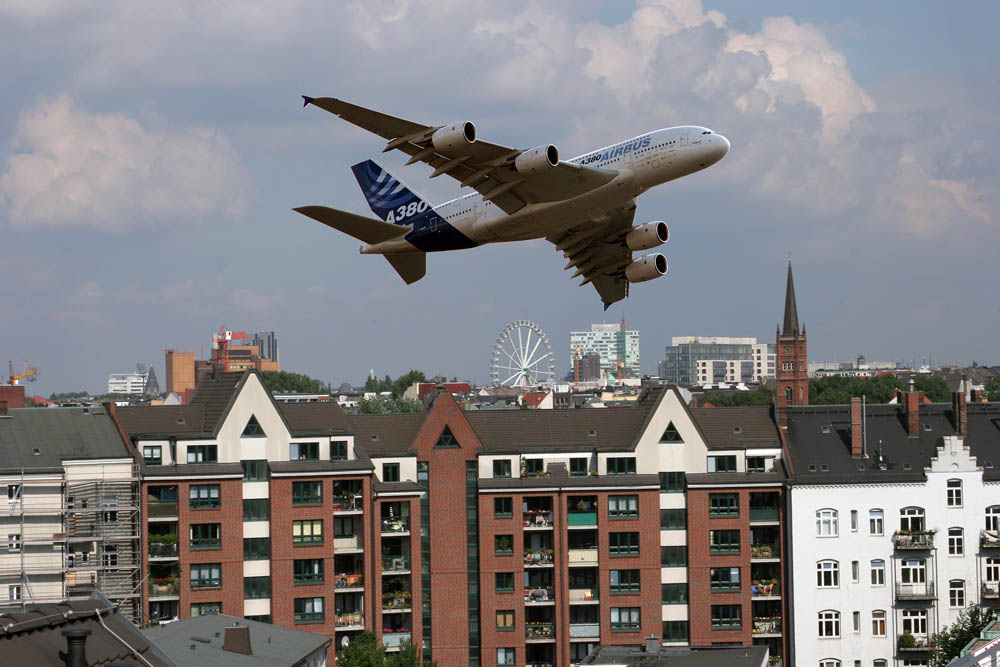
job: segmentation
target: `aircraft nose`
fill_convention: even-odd
[[[720,160],[727,155],[731,147],[729,140],[721,134],[714,134],[712,143],[710,145],[714,163]]]

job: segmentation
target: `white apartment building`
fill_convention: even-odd
[[[613,374],[617,376],[620,345],[624,336],[624,356],[622,361],[626,376],[640,377],[640,359],[639,332],[635,330],[623,330],[622,324],[614,323],[592,324],[590,331],[571,331],[569,335],[569,351],[571,361],[578,355],[582,358],[590,354],[596,354],[600,356],[601,371],[603,375]]]
[[[127,373],[113,373],[108,375],[107,390],[108,393],[132,394],[141,394],[144,392],[149,372],[143,365],[139,365],[135,371]]]

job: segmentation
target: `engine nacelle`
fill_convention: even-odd
[[[462,123],[456,123],[442,127],[435,131],[431,137],[431,142],[434,148],[441,151],[453,150],[476,142],[476,130],[474,124],[469,121]]]
[[[539,173],[555,167],[559,162],[559,157],[558,150],[554,145],[550,144],[549,145],[541,146],[524,151],[517,156],[514,163],[515,168],[518,173],[529,174]]]
[[[630,283],[635,283],[648,281],[659,277],[667,273],[668,267],[667,260],[662,254],[656,253],[652,253],[635,260],[625,267],[625,273],[626,277]]]
[[[665,222],[661,221],[653,221],[634,228],[627,235],[625,240],[628,248],[632,251],[639,251],[654,248],[668,241],[669,237],[669,229]]]

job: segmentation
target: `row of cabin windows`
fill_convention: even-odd
[[[213,463],[218,461],[218,445],[187,445],[186,450],[186,460],[188,464],[201,463]],[[319,442],[304,442],[302,443],[290,443],[289,448],[289,461],[319,460]],[[145,465],[162,465],[162,445],[143,445],[143,457]],[[348,460],[348,441],[330,441],[330,460]]]
[[[925,531],[925,515],[923,507],[904,507],[900,511],[899,532],[904,534],[921,533]],[[835,537],[839,535],[839,511],[831,508],[825,508],[816,511],[816,535],[822,537]],[[884,511],[879,508],[869,509],[869,535],[880,536],[884,534]],[[985,530],[994,533],[1000,530],[1000,505],[993,505],[985,508]],[[850,510],[850,517],[851,532],[859,531],[859,515],[857,510]]]

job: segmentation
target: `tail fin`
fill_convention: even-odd
[[[429,222],[434,213],[429,204],[379,164],[370,159],[352,166],[352,170],[371,209],[378,217],[388,223],[403,226],[411,226],[418,229]]]

